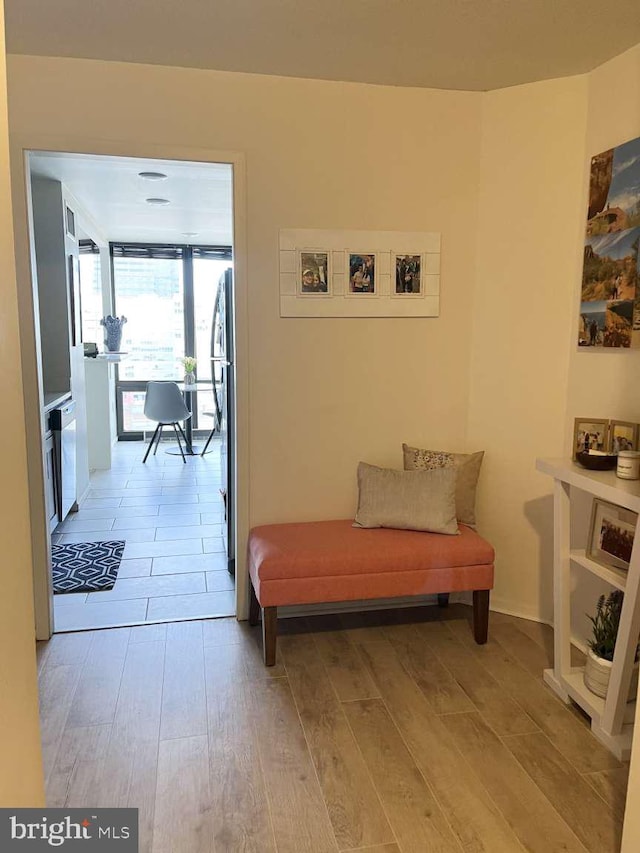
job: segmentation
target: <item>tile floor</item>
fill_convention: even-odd
[[[115,585],[111,591],[54,595],[55,632],[131,625],[149,622],[227,616],[235,614],[235,582],[228,572],[222,533],[223,507],[219,492],[221,480],[219,443],[214,440],[208,455],[187,458],[187,463],[165,452],[173,443],[167,442],[143,464],[145,444],[141,442],[120,442],[115,446],[112,468],[107,471],[94,471],[91,475],[91,488],[78,513],[73,513],[54,531],[53,544],[120,539],[127,542]]]

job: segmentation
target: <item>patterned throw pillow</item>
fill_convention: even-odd
[[[484,454],[484,451],[468,454],[453,453],[444,451],[420,449],[403,444],[404,470],[429,470],[455,467],[457,472],[456,495],[456,510],[458,521],[472,527],[476,524],[475,510],[476,492],[477,483]]]

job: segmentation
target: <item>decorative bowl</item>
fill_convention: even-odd
[[[591,470],[610,470],[616,467],[617,461],[617,455],[613,454],[591,454],[587,452],[578,452],[576,455],[576,461],[582,466]]]

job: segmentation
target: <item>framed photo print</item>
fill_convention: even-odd
[[[592,513],[588,545],[586,553],[587,557],[606,567],[619,569],[626,571],[629,567],[634,540],[636,522],[638,517],[636,513],[600,499],[594,499]]]
[[[368,253],[348,252],[349,268],[349,274],[347,295],[376,295],[376,254],[372,252]]]
[[[611,420],[609,426],[609,451],[616,454],[621,450],[625,451],[630,450],[634,451],[638,450],[638,425],[633,423],[620,421]]]
[[[602,452],[606,452],[608,445],[608,433],[609,421],[584,418],[576,418],[574,424],[573,451],[573,458],[575,459],[577,453],[587,450],[597,450]]]
[[[412,296],[422,296],[424,291],[423,283],[422,254],[405,254],[393,253],[393,265],[395,269],[395,278],[394,295],[403,297]]]
[[[331,295],[329,261],[330,255],[329,251],[301,250],[298,257],[298,284],[297,289],[298,295],[322,295],[327,296]]]

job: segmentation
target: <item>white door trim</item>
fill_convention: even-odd
[[[117,140],[98,140],[80,137],[13,134],[10,138],[12,190],[23,380],[27,431],[26,435],[33,562],[36,639],[49,639],[53,630],[53,617],[50,560],[50,537],[45,505],[44,472],[44,426],[41,357],[37,329],[39,325],[34,255],[29,237],[31,221],[28,158],[29,151],[47,151],[202,162],[228,163],[233,167],[235,336],[236,356],[235,374],[236,382],[236,467],[235,471],[236,531],[236,611],[238,619],[246,619],[248,614],[248,593],[246,549],[249,525],[249,401],[246,177],[244,152],[214,150],[163,144]]]

